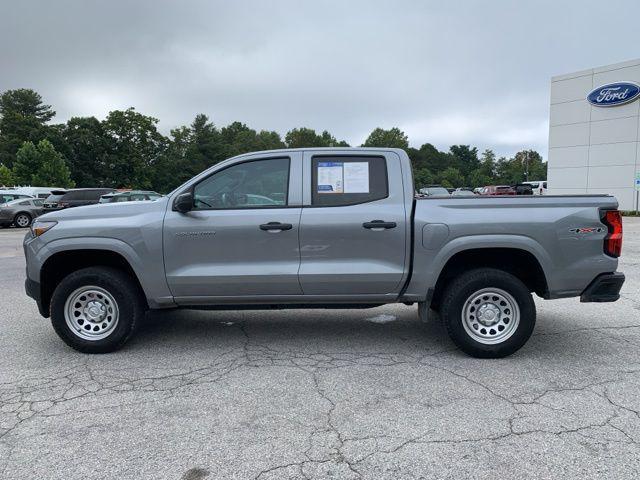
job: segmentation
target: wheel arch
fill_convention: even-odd
[[[477,268],[495,268],[512,274],[521,280],[527,287],[532,292],[543,298],[549,298],[549,290],[548,277],[543,266],[543,262],[529,249],[511,246],[483,246],[458,250],[447,257],[439,271],[437,279],[431,292],[431,304],[434,309],[438,308],[443,294],[447,286],[462,272]]]
[[[147,307],[148,307],[147,297],[137,274],[130,262],[122,253],[113,250],[102,248],[61,250],[50,255],[44,262],[40,271],[40,279],[41,299],[43,311],[49,312],[51,298],[56,287],[62,279],[70,274],[83,268],[102,266],[115,268],[124,272],[134,281]]]

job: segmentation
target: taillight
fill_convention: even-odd
[[[602,222],[608,227],[608,232],[604,240],[604,251],[607,255],[618,258],[621,254],[623,233],[622,220],[621,213],[617,210],[608,210],[603,212]]]

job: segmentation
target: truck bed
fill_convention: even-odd
[[[416,199],[414,207],[414,230],[413,275],[405,293],[407,298],[420,294],[419,285],[433,284],[433,280],[442,269],[446,261],[458,252],[470,249],[500,249],[519,248],[533,255],[543,269],[548,282],[545,298],[557,298],[579,295],[594,277],[604,271],[615,272],[618,260],[603,254],[603,241],[608,229],[600,220],[601,210],[617,209],[618,203],[613,195],[584,195],[441,197],[436,196]]]

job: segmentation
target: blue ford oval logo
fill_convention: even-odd
[[[630,82],[618,82],[600,86],[589,93],[587,99],[592,105],[606,107],[624,104],[632,101],[640,95],[640,85]]]

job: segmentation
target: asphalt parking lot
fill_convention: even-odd
[[[639,478],[640,470],[640,219],[626,219],[621,271],[628,275],[621,300],[613,304],[580,304],[578,300],[538,301],[538,321],[532,340],[514,356],[499,360],[473,360],[456,350],[438,323],[419,324],[414,307],[391,306],[368,310],[339,311],[223,312],[176,311],[150,314],[126,349],[110,355],[90,356],[77,353],[58,340],[48,321],[39,316],[35,303],[23,294],[24,264],[21,243],[24,231],[9,228],[0,232],[0,479],[107,479],[330,478],[337,479],[550,478]]]

